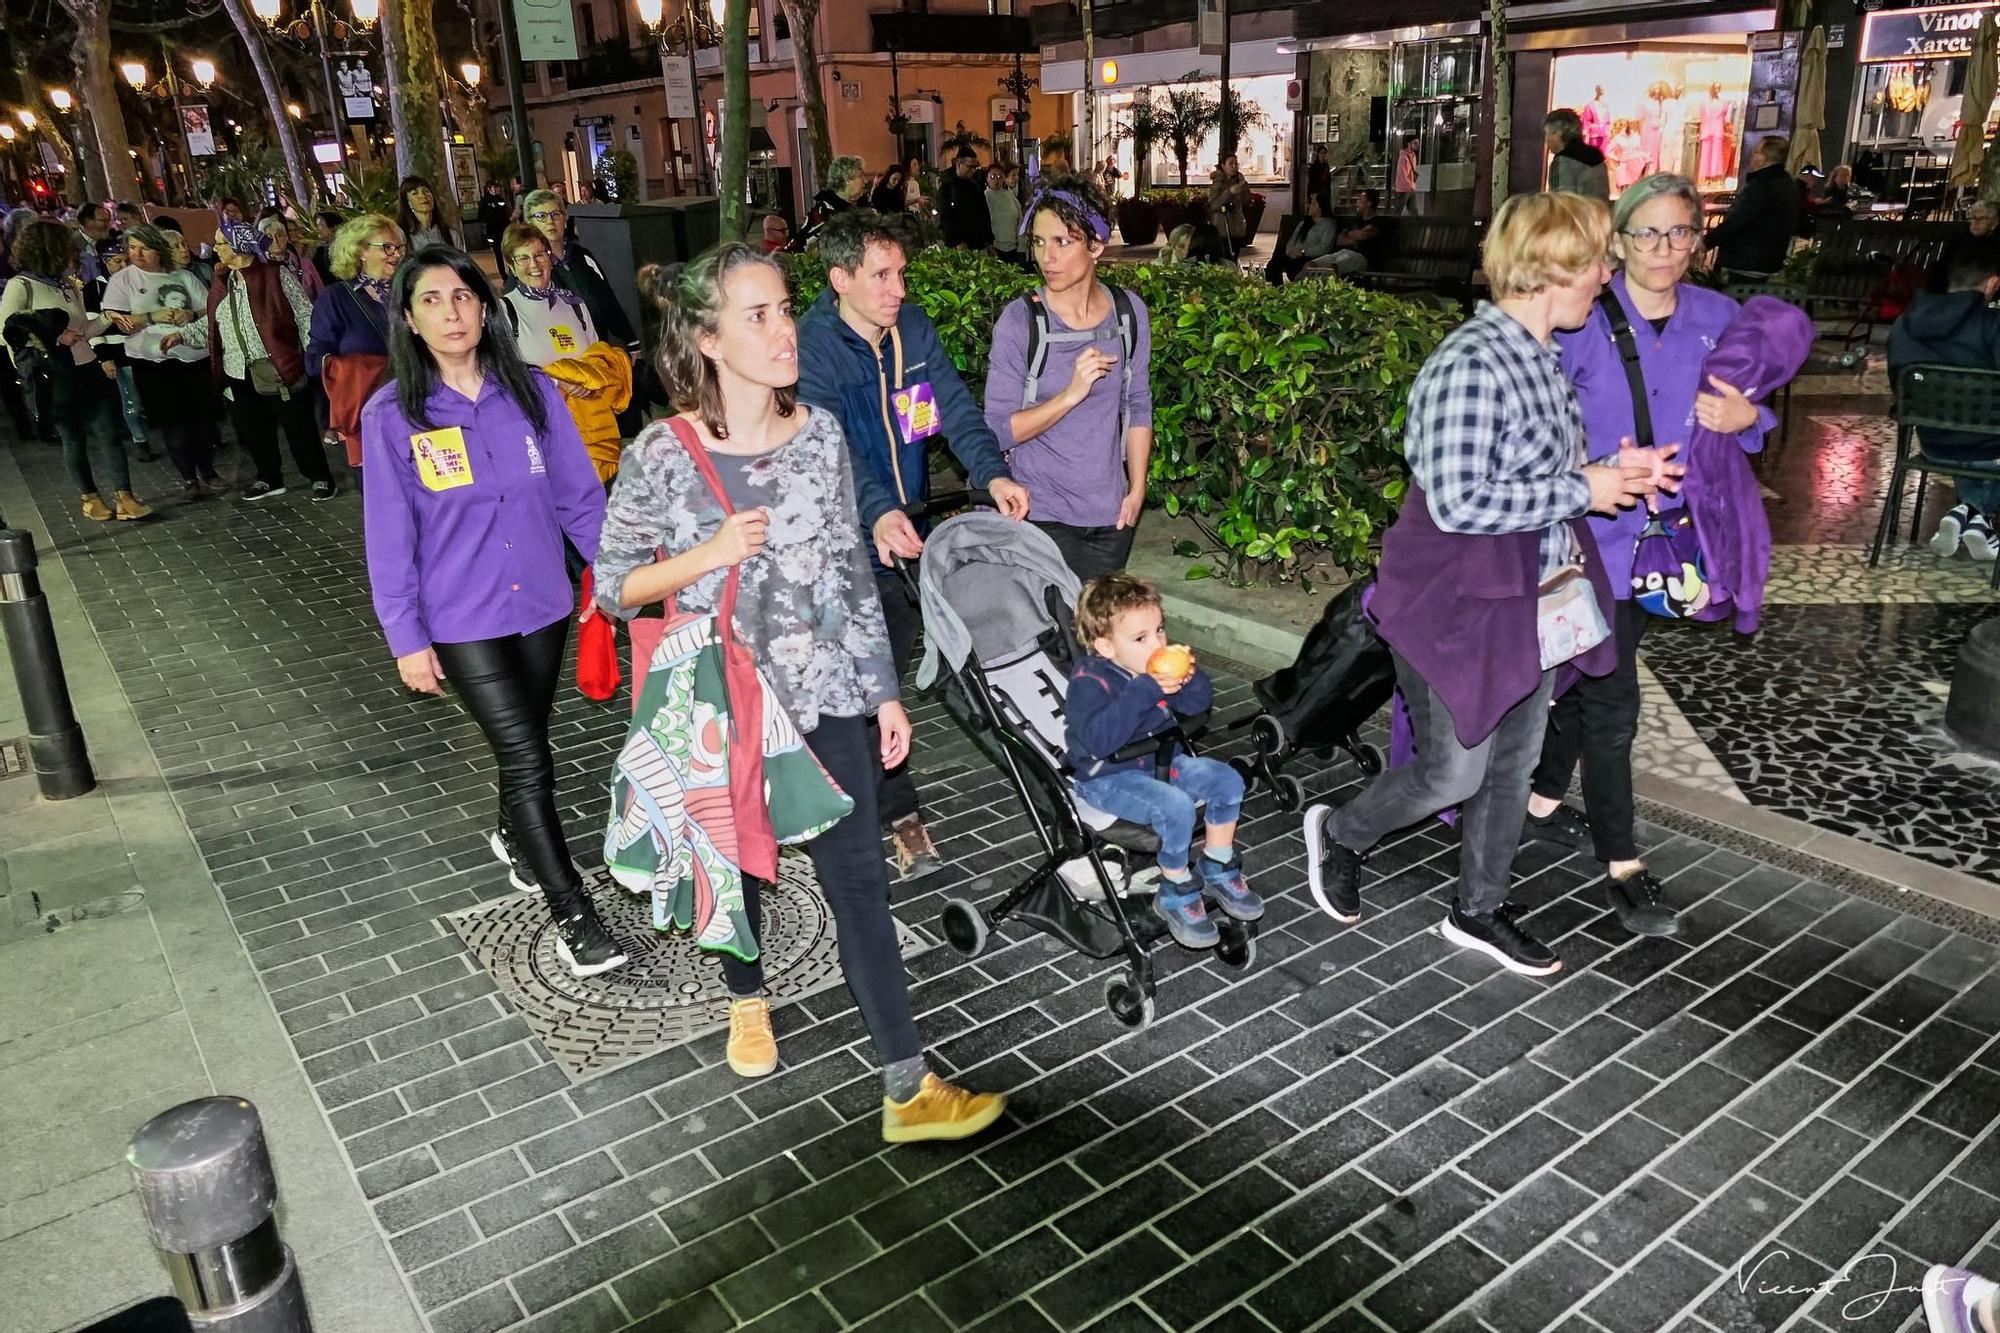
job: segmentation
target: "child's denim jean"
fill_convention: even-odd
[[[1171,764],[1170,782],[1162,782],[1143,772],[1126,770],[1077,781],[1076,792],[1087,804],[1124,820],[1154,828],[1162,844],[1156,861],[1163,872],[1178,874],[1187,870],[1198,804],[1206,805],[1205,821],[1209,826],[1236,822],[1244,794],[1243,779],[1230,764],[1180,753]]]

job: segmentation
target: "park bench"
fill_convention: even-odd
[[[1396,294],[1431,292],[1462,301],[1469,309],[1473,276],[1479,261],[1478,224],[1469,219],[1417,216],[1381,218],[1384,235],[1379,247],[1377,263],[1354,277],[1358,285]]]

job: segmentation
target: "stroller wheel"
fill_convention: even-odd
[[[974,905],[962,899],[952,899],[945,904],[941,916],[941,925],[947,941],[953,949],[969,959],[983,952],[989,934],[984,914]]]
[[[1851,350],[1843,353],[1839,360],[1839,364],[1842,368],[1851,369],[1866,359],[1866,353],[1858,350]]]
[[[1274,784],[1274,797],[1279,810],[1290,813],[1300,810],[1305,805],[1305,794],[1303,784],[1297,776],[1289,774],[1281,774],[1276,777]]]
[[[1245,970],[1254,964],[1256,953],[1256,936],[1254,927],[1232,921],[1219,924],[1220,941],[1216,949],[1216,956],[1221,963],[1233,969]]]
[[[1283,726],[1277,719],[1269,714],[1260,714],[1253,718],[1250,727],[1253,740],[1260,753],[1273,760],[1282,760],[1292,751],[1292,743]]]
[[[1112,977],[1106,981],[1105,992],[1106,1005],[1113,1017],[1122,1025],[1133,1030],[1142,1030],[1149,1026],[1155,1015],[1155,1002],[1152,996],[1146,994],[1135,978],[1127,974]]]
[[[1357,768],[1364,777],[1375,777],[1383,771],[1384,763],[1382,752],[1373,745],[1362,744],[1356,746],[1352,752]]]

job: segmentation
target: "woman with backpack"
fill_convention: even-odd
[[[120,408],[116,362],[98,356],[91,341],[111,326],[108,320],[87,314],[78,267],[78,253],[69,228],[47,219],[26,221],[13,245],[11,259],[16,271],[0,292],[0,327],[26,392],[36,392],[36,381],[46,377],[49,409],[45,421],[61,440],[65,463],[81,496],[82,513],[94,520],[138,520],[154,512],[131,492],[130,463],[116,424]],[[104,502],[108,490],[114,503]]]
[[[746,650],[764,684],[729,689],[729,708],[779,707],[850,805],[806,844],[834,919],[842,967],[884,1072],[882,1132],[886,1142],[966,1138],[995,1122],[1006,1098],[968,1092],[929,1072],[918,1032],[892,914],[876,804],[877,780],[907,756],[910,736],[874,575],[859,527],[849,446],[835,414],[797,402],[798,339],[785,277],[776,260],[741,242],[723,242],[684,268],[665,313],[659,366],[678,415],[649,426],[634,443],[611,497],[595,567],[597,605],[621,619],[668,598],[679,612],[727,619],[725,641]],[[769,762],[755,774],[762,746],[746,758],[727,745],[732,798],[688,811],[717,835],[701,845],[732,856],[702,854],[712,898],[732,900],[729,943],[700,935],[719,955],[731,1003],[727,1062],[740,1077],[767,1076],[778,1064],[758,943],[762,924],[759,879],[774,875],[782,789]],[[720,747],[691,744],[687,766],[712,774],[720,762],[699,757]],[[766,719],[747,734],[768,737],[785,719]],[[662,707],[645,729],[675,725]],[[739,771],[757,795],[735,795]],[[879,723],[879,743],[867,724],[872,713]]]
[[[1740,310],[1735,299],[1685,280],[1702,247],[1703,201],[1692,180],[1661,172],[1642,179],[1622,193],[1614,206],[1612,247],[1618,268],[1580,329],[1555,334],[1565,372],[1581,406],[1589,459],[1614,459],[1623,447],[1681,446],[1681,465],[1693,463],[1685,448],[1694,424],[1739,438],[1745,451],[1756,452],[1777,418],[1730,385],[1702,380],[1703,361]],[[1608,676],[1583,676],[1556,699],[1532,784],[1526,837],[1594,853],[1606,866],[1603,893],[1624,927],[1638,934],[1671,935],[1679,928],[1661,884],[1639,857],[1635,840],[1631,758],[1642,700],[1635,653],[1651,616],[1633,585],[1634,547],[1650,516],[1646,505],[1589,516],[1616,603],[1612,626],[1617,664]],[[1580,761],[1584,811],[1563,802]]]
[[[1007,454],[1011,474],[1033,496],[1028,518],[1051,536],[1082,583],[1125,567],[1144,500],[1153,438],[1148,311],[1137,294],[1098,282],[1098,265],[1110,237],[1109,206],[1098,186],[1080,174],[1047,177],[1029,205],[1025,229],[1029,252],[1045,280],[1040,291],[1010,303],[995,326],[984,397],[986,419]]]

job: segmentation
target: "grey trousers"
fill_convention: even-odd
[[[1400,654],[1394,654],[1396,674],[1413,726],[1418,755],[1413,762],[1385,772],[1354,800],[1333,813],[1329,831],[1338,843],[1355,852],[1368,852],[1387,835],[1456,806],[1462,838],[1458,898],[1460,910],[1471,916],[1486,917],[1506,901],[1511,883],[1511,870],[1523,833],[1532,775],[1540,756],[1547,725],[1555,672],[1544,671],[1536,692],[1506,713],[1493,733],[1470,749],[1460,744],[1445,703]]]

